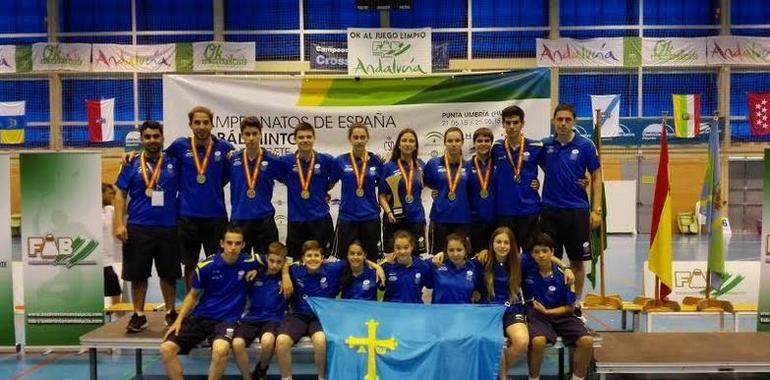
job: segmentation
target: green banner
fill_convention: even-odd
[[[5,346],[15,346],[15,340],[12,269],[12,254],[11,229],[10,222],[11,218],[10,205],[10,159],[8,154],[0,154],[0,347]]]
[[[101,218],[101,164],[100,153],[20,153],[22,231],[22,245],[26,334],[26,345],[31,346],[48,346],[77,345],[81,335],[103,324],[103,271],[100,242],[102,233]]]
[[[762,234],[760,262],[761,267],[760,272],[760,280],[758,306],[757,331],[764,332],[770,332],[770,149],[765,149],[764,158],[764,171],[762,213]]]

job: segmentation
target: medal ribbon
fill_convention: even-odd
[[[308,191],[314,173],[315,157],[315,152],[312,151],[307,174],[304,173],[299,156],[299,151],[295,156],[296,163],[298,176],[302,192]]]
[[[259,176],[259,169],[262,161],[263,155],[261,151],[259,151],[253,170],[249,168],[249,163],[247,153],[245,148],[243,151],[243,166],[247,184],[249,190],[254,190]]]
[[[451,169],[448,156],[445,153],[444,157],[444,161],[446,169],[446,175],[450,193],[455,193],[458,186],[461,175],[462,169],[462,165],[458,165],[458,169],[455,175],[454,174],[454,179],[452,178]]]
[[[516,178],[521,178],[521,171],[523,163],[523,156],[525,141],[523,134],[520,134],[519,144],[518,151],[518,155],[516,165],[514,165],[512,154],[512,150],[509,144],[508,139],[505,139],[505,149],[508,160],[513,170],[514,176]]]
[[[400,159],[397,162],[400,172],[401,170],[402,178],[404,181],[406,193],[406,197],[412,195],[413,187],[414,165],[414,161],[412,160],[409,161],[409,171],[407,172],[403,166]]]
[[[482,191],[487,191],[490,176],[491,172],[491,159],[487,158],[484,174],[482,179],[481,171],[482,172],[480,167],[479,162],[478,156],[474,156],[474,165],[476,169],[476,174],[480,184]]]
[[[364,151],[362,159],[362,165],[360,170],[356,163],[355,157],[352,150],[349,154],[351,164],[353,168],[357,186],[357,189],[363,190],[366,172],[366,168],[369,158],[368,152]]]
[[[204,175],[206,171],[209,160],[213,146],[213,142],[210,138],[207,144],[204,159],[201,165],[197,150],[195,138],[194,133],[191,137],[191,148],[196,169],[198,175]]]
[[[154,189],[159,180],[161,170],[161,166],[163,161],[163,155],[161,154],[153,170],[152,170],[150,178],[148,180],[147,167],[147,162],[145,152],[143,151],[140,156],[140,160],[141,172],[145,185],[148,190]]]

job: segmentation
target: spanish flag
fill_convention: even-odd
[[[660,292],[656,299],[663,300],[671,293],[673,283],[672,268],[672,220],[670,186],[669,167],[669,161],[666,126],[664,121],[662,126],[660,155],[654,194],[651,233],[651,241],[648,258],[648,269],[656,275],[660,282]]]
[[[25,110],[25,101],[18,101],[14,102],[0,102],[0,143],[5,144],[24,144],[24,129],[26,125]]]

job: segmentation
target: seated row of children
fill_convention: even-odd
[[[192,288],[185,298],[177,319],[169,328],[160,347],[161,356],[169,379],[182,379],[182,368],[177,355],[185,353],[208,338],[212,345],[212,357],[209,372],[209,379],[222,377],[231,348],[243,379],[264,379],[274,351],[283,380],[292,379],[292,346],[307,335],[311,340],[319,379],[325,380],[326,342],[322,327],[307,301],[307,297],[343,298],[376,301],[381,289],[383,302],[422,303],[424,288],[431,289],[430,303],[444,304],[496,303],[506,306],[502,325],[508,342],[500,363],[499,378],[504,380],[509,367],[528,351],[529,378],[538,380],[546,343],[555,343],[557,335],[575,346],[572,380],[580,380],[585,376],[592,352],[592,337],[584,324],[574,313],[575,295],[570,289],[565,276],[553,261],[554,242],[547,234],[535,235],[531,252],[520,255],[512,230],[504,227],[494,230],[489,249],[470,259],[467,239],[455,234],[447,236],[444,253],[431,260],[422,260],[413,255],[416,246],[414,237],[406,231],[395,232],[394,251],[379,264],[368,261],[360,243],[350,244],[345,261],[326,260],[319,242],[309,241],[303,245],[301,262],[286,265],[286,247],[278,242],[270,243],[267,255],[243,253],[243,232],[236,227],[228,226],[220,243],[222,251],[201,261],[195,270]],[[252,372],[246,348],[258,337],[261,348],[258,361]]]

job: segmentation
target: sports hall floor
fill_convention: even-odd
[[[71,352],[53,352],[47,355],[36,353],[17,355],[13,353],[0,353],[0,379],[88,379],[88,355]],[[647,255],[649,235],[610,236],[607,261],[608,291],[620,294],[624,300],[631,300],[642,293],[642,267]],[[655,321],[655,331],[715,331],[719,329],[719,320],[714,316],[680,317],[658,317]],[[99,377],[106,379],[134,379],[134,363],[133,352],[125,351],[121,354],[99,354]],[[759,235],[736,235],[729,242],[727,260],[758,261],[760,246]],[[707,260],[707,243],[704,237],[691,237],[677,236],[674,245],[675,260]],[[769,379],[770,374],[728,374],[705,375],[612,375],[608,379],[743,379]],[[620,314],[616,312],[585,312],[590,327],[599,330],[619,330],[621,326]],[[181,359],[188,378],[203,379],[209,363],[208,353],[199,350],[195,355]],[[164,379],[162,365],[156,352],[145,352],[143,379]],[[315,379],[311,356],[295,358],[295,379]],[[549,352],[543,370],[543,379],[556,379],[557,359],[555,350]],[[740,331],[755,331],[756,318],[741,318]],[[510,371],[511,378],[525,379],[526,364],[522,362]],[[227,365],[226,379],[239,379],[237,368],[232,358]],[[160,296],[156,283],[147,298],[151,302],[159,302]],[[23,338],[22,317],[17,314],[16,327],[18,340]],[[277,364],[273,363],[270,369],[271,379],[278,379]],[[725,330],[732,330],[732,320],[727,319]],[[641,330],[645,331],[645,319],[641,318]]]

